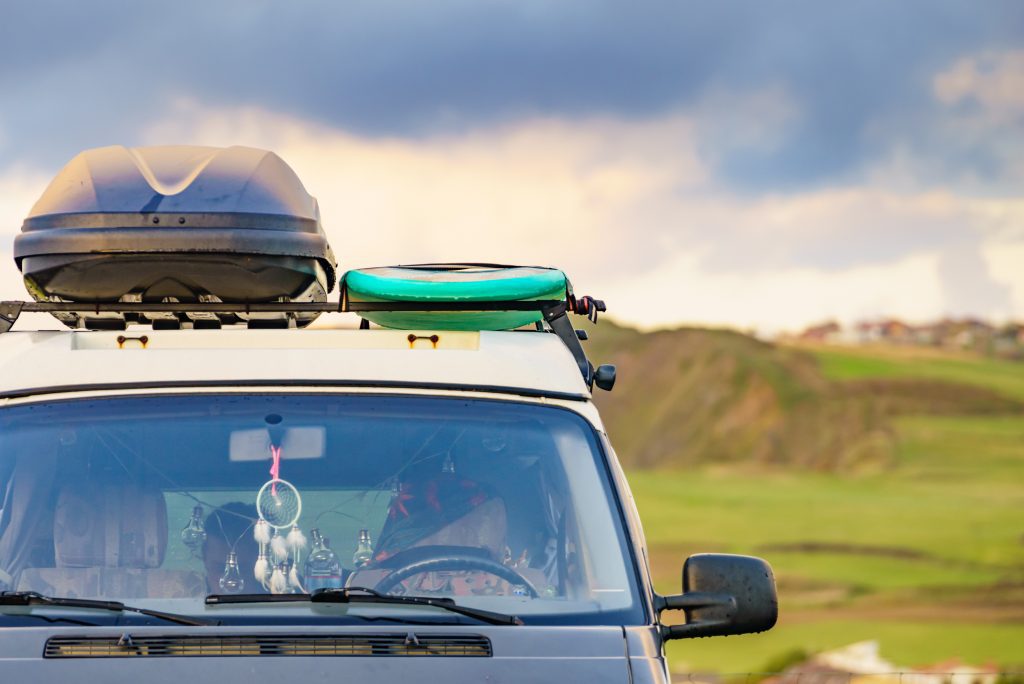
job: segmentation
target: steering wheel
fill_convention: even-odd
[[[458,571],[477,570],[496,576],[514,586],[524,586],[530,598],[538,598],[538,593],[532,583],[515,570],[487,558],[469,556],[451,555],[410,562],[393,571],[376,584],[374,590],[383,594],[389,593],[394,587],[410,577],[422,573],[443,570]]]

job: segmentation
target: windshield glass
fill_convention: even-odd
[[[206,594],[308,593],[320,588],[359,586],[395,595],[452,597],[457,603],[521,616],[525,622],[568,624],[626,624],[641,618],[632,563],[594,430],[578,414],[554,407],[498,401],[402,396],[301,394],[139,396],[31,404],[0,409],[0,587],[57,596],[111,599],[184,613],[216,612],[219,619],[268,622],[299,612],[306,621],[322,607],[274,604],[203,606]],[[424,616],[421,607],[350,605],[344,614],[412,612]]]

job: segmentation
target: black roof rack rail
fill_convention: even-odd
[[[540,327],[556,334],[571,353],[588,387],[595,385],[610,391],[615,379],[614,366],[601,366],[596,370],[586,356],[576,331],[568,317],[569,312],[586,316],[596,322],[598,312],[606,311],[604,301],[570,295],[566,300],[425,302],[351,302],[344,296],[337,302],[263,302],[259,303],[187,302],[70,302],[0,301],[0,334],[8,332],[22,313],[113,313],[138,315],[168,313],[186,316],[190,314],[241,314],[317,312],[321,313],[379,311],[540,311],[544,320]]]

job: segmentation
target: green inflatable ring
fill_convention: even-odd
[[[444,265],[436,267],[386,267],[349,270],[342,279],[350,303],[369,302],[445,302],[565,300],[568,284],[564,273],[556,269],[533,267],[487,267]],[[472,330],[506,330],[528,325],[541,320],[540,311],[488,311],[444,312],[417,311],[413,312],[362,312],[362,317],[383,327],[405,329]]]

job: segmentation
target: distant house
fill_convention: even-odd
[[[953,335],[947,337],[945,341],[946,345],[967,349],[983,346],[992,338],[994,331],[993,326],[981,320],[970,318],[965,318],[954,325]]]
[[[992,351],[995,355],[1007,358],[1024,358],[1024,324],[1014,322],[1010,322],[996,330],[992,338]]]
[[[915,328],[915,339],[918,344],[939,346],[943,344],[943,340],[950,334],[950,330],[954,326],[954,322],[947,317],[938,321],[920,325]]]
[[[915,325],[893,318],[882,318],[862,321],[846,328],[832,320],[809,326],[794,337],[785,337],[804,342],[838,344],[879,344],[944,347],[949,349],[970,350],[978,353],[1010,359],[1024,359],[1024,323],[1013,322],[997,327],[980,319],[968,317],[958,319],[947,317],[937,321]]]
[[[821,324],[808,327],[804,331],[799,334],[798,339],[810,342],[835,342],[840,340],[843,331],[840,325],[834,321],[829,321]]]
[[[935,322],[915,326],[896,319],[888,318],[858,322],[855,328],[857,342],[863,344],[877,343],[898,344],[909,344],[923,346],[937,346],[959,349],[971,349],[985,353],[993,352],[997,346],[995,340],[1001,336],[1013,338],[1012,343],[1002,341],[997,344],[1004,349],[1010,346],[1017,350],[1022,344],[1018,340],[1024,337],[1024,333],[1014,324],[998,330],[990,324],[979,319],[969,317],[961,319],[945,318]]]
[[[858,343],[870,343],[882,340],[883,332],[882,326],[876,321],[862,321],[857,323],[855,328]]]
[[[857,324],[855,329],[858,343],[866,343],[886,342],[891,343],[914,343],[914,328],[900,320],[888,318],[869,321],[863,321]]]

